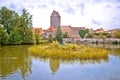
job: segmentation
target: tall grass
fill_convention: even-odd
[[[108,57],[108,51],[101,48],[98,48],[86,46],[82,46],[75,44],[67,44],[64,46],[63,46],[56,42],[53,42],[53,43],[45,45],[34,46],[29,48],[29,52],[30,54],[35,56],[39,56],[43,58],[47,58],[62,59],[104,59]]]

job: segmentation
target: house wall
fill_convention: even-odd
[[[67,32],[68,33],[68,37],[73,38],[80,38],[79,34],[79,30],[86,30],[86,28],[84,27],[72,27],[69,25],[67,26],[62,26],[62,31],[63,33]]]

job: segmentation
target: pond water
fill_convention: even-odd
[[[16,46],[0,46],[0,80],[120,80],[120,48],[114,48],[108,49],[110,52],[108,59],[102,60],[74,60],[66,61],[51,59],[42,59],[38,57],[29,56],[28,49],[30,46],[23,45],[25,46],[18,45]]]

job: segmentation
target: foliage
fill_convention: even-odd
[[[111,35],[110,33],[106,35],[107,38],[111,38],[112,37],[112,33]]]
[[[56,40],[60,43],[62,44],[63,40],[62,41],[63,36],[60,25],[57,29],[56,36]]]
[[[9,40],[9,36],[7,32],[5,31],[1,25],[0,26],[0,44],[4,45],[7,44],[8,40]]]
[[[89,38],[93,38],[95,36],[91,33],[89,33],[89,35],[88,33],[86,37]]]
[[[33,39],[31,38],[33,38],[32,35],[32,29],[31,31],[32,27],[32,19],[31,21],[32,17],[33,16],[29,15],[30,14],[26,11],[28,10],[23,9],[22,12],[21,18],[20,23],[21,21],[20,25],[21,23],[20,27],[22,27],[22,41],[23,45],[25,43],[31,43]]]
[[[38,29],[35,29],[35,35],[34,33],[35,37],[35,42],[37,45],[40,41],[39,29],[38,31]]]
[[[68,32],[66,32],[63,34],[63,38],[68,38]]]
[[[51,44],[53,42],[53,38],[52,35],[49,35],[49,39],[48,39]]]
[[[89,29],[87,29],[85,30],[87,34],[89,33]]]
[[[18,17],[18,14],[17,13],[15,13],[15,11],[10,10],[5,7],[3,7],[0,9],[0,24],[3,25],[4,28],[8,34],[10,34],[10,32],[15,25],[15,23],[17,21],[16,18]],[[15,20],[16,20],[16,21]],[[14,22],[15,21],[15,22]]]
[[[15,27],[13,31],[11,31],[10,35],[10,39],[9,40],[10,44],[20,44],[22,42],[21,37],[22,39],[21,30],[22,29]]]
[[[33,39],[31,28],[32,28],[32,16],[26,11],[28,10],[23,9],[22,11],[22,15],[20,15],[14,11],[9,9],[5,7],[1,7],[0,12],[0,25],[2,26],[3,30],[1,34],[3,33],[5,34],[3,34],[6,39],[4,40],[6,40],[5,44],[21,44],[32,43]],[[3,37],[1,36],[0,36],[1,39]],[[3,43],[2,41],[1,44]]]
[[[99,38],[104,38],[104,36],[105,35],[101,34],[100,33]]]
[[[99,32],[101,33],[92,33],[97,36],[102,34],[103,35],[105,36],[111,33],[101,32],[103,33]]]
[[[120,44],[119,41],[116,40],[111,43],[113,44],[117,44],[115,45]]]
[[[114,34],[115,36],[115,38],[120,38],[120,29]]]
[[[38,44],[40,40],[40,35],[35,33],[35,43]]]
[[[108,37],[106,38],[111,38],[113,36],[109,33],[103,32],[101,33],[93,33],[93,35],[95,35],[99,37],[99,38]]]
[[[87,33],[88,33],[88,30],[80,30],[79,33],[80,37],[83,38],[84,38]]]
[[[52,42],[54,43],[48,45],[47,43],[47,45],[35,46],[29,48],[29,52],[30,54],[36,56],[34,55],[39,56],[43,58],[46,58],[50,57],[48,58],[61,59],[103,59],[108,57],[108,51],[105,50],[101,48],[89,47],[87,45],[87,47],[74,44],[67,44],[64,46],[63,46],[56,42]]]

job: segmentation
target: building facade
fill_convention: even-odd
[[[42,28],[32,28],[32,33],[36,34],[34,33],[36,33],[40,35],[44,34],[43,33],[43,32]]]
[[[80,30],[86,30],[86,28],[84,27],[73,27],[70,25],[66,26],[62,26],[62,30],[63,34],[67,33],[67,36],[70,38],[80,38],[79,31]]]
[[[53,11],[50,17],[50,26],[54,26],[56,28],[60,26],[61,26],[61,18],[58,12],[54,10]]]
[[[54,26],[50,26],[47,30],[44,30],[44,32],[43,37],[47,39],[48,39],[50,35],[54,38],[55,38],[56,32],[56,28]]]

